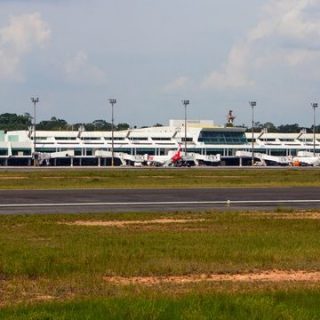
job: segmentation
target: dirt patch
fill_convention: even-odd
[[[158,176],[152,175],[154,176],[139,176],[136,178],[153,178],[168,179],[172,179],[175,177],[171,176]]]
[[[35,297],[31,300],[38,301],[49,301],[55,299],[55,297],[54,296],[46,295],[40,295]]]
[[[43,177],[39,177],[39,179],[70,179],[68,180],[72,179],[81,180],[99,179],[99,180],[110,179],[109,177],[90,176],[82,176],[80,177],[76,176],[72,177],[64,176],[41,176]]]
[[[232,175],[233,176],[227,175],[210,175],[206,176],[204,175],[202,176],[192,176],[195,178],[212,178],[216,179],[221,178],[229,178],[233,179],[232,178],[236,179],[243,178],[251,178],[246,176],[242,176]]]
[[[0,180],[17,180],[28,179],[28,177],[20,176],[0,176]]]
[[[320,219],[320,212],[302,212],[300,213],[262,213],[251,215],[253,214],[242,214],[242,215],[258,219],[261,218],[284,219],[285,221],[286,219],[291,220],[302,220],[307,219],[316,220]]]
[[[181,224],[193,222],[201,222],[206,220],[204,219],[155,219],[151,220],[130,220],[118,221],[120,220],[114,221],[78,221],[67,223],[62,223],[65,224],[69,225],[88,226],[96,226],[117,227],[124,227],[130,225],[141,225],[162,224],[177,224],[181,223]]]
[[[273,218],[280,219],[313,219],[317,220],[320,219],[320,213],[318,212],[314,213],[310,213],[292,214],[288,214],[277,216],[276,216]]]
[[[303,271],[287,271],[274,270],[270,271],[266,271],[258,273],[228,274],[207,274],[195,275],[173,276],[159,276],[137,277],[103,276],[104,281],[114,284],[121,285],[133,285],[137,284],[150,286],[164,283],[175,284],[183,284],[203,282],[279,282],[320,282],[320,272],[318,271],[311,272]]]

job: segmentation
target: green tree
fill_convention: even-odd
[[[0,130],[27,130],[32,124],[32,119],[30,115],[29,114],[19,115],[12,113],[5,113],[0,115]]]
[[[120,123],[116,126],[116,130],[128,130],[130,127],[128,123]]]
[[[298,133],[301,129],[301,127],[296,123],[294,124],[290,124],[282,125],[278,126],[278,131],[282,133]]]
[[[111,125],[112,127],[111,123],[109,123],[104,120],[94,120],[92,124],[93,124],[95,132],[96,131],[109,131],[112,129]]]
[[[51,117],[51,119],[42,121],[38,124],[37,123],[36,128],[39,130],[43,130],[47,131],[56,130],[56,131],[60,130],[68,130],[69,128],[68,122],[62,119],[59,119],[55,117]]]
[[[278,131],[277,127],[272,123],[271,122],[267,122],[263,124],[263,128],[266,128],[268,132],[272,132],[270,133],[276,132]]]

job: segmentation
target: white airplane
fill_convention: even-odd
[[[319,154],[314,155],[312,152],[304,151],[299,151],[297,154],[297,156],[293,157],[292,161],[292,165],[295,166],[319,166],[320,164],[320,159]]]
[[[146,154],[144,159],[149,166],[153,165],[156,166],[174,166],[179,164],[184,161],[184,158],[181,151],[181,146],[179,143],[178,148],[176,151],[170,150],[167,155],[148,155]]]
[[[320,166],[320,158],[318,157],[304,157],[298,156],[300,157],[294,157],[292,163],[293,166]]]

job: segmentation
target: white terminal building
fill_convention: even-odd
[[[251,154],[253,150],[256,161],[263,159],[270,165],[274,159],[276,164],[283,164],[278,159],[286,157],[295,157],[299,152],[312,153],[320,151],[320,134],[314,139],[313,133],[308,133],[304,130],[298,133],[269,133],[265,130],[254,134],[252,144],[252,133],[241,127],[227,127],[215,125],[213,121],[203,120],[187,120],[187,132],[185,141],[185,120],[170,120],[168,126],[152,127],[114,131],[114,150],[115,165],[122,165],[147,164],[148,156],[166,156],[181,146],[182,154],[186,144],[187,148],[186,160],[194,160],[194,165],[251,165]],[[112,148],[112,131],[87,131],[83,130],[75,131],[36,131],[36,138],[34,142],[34,133],[32,128],[28,131],[0,131],[0,166],[33,166],[33,158],[38,156],[40,164],[55,166],[107,166],[111,164]]]

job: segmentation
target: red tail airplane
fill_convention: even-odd
[[[181,160],[183,159],[181,152],[181,144],[179,144],[178,149],[175,151],[169,151],[168,155],[147,155],[146,162],[147,160],[148,165],[153,165],[168,166],[171,164],[175,164]]]
[[[181,145],[179,144],[178,150],[173,155],[171,158],[171,161],[174,163],[179,162],[177,161],[182,160],[181,149]]]

